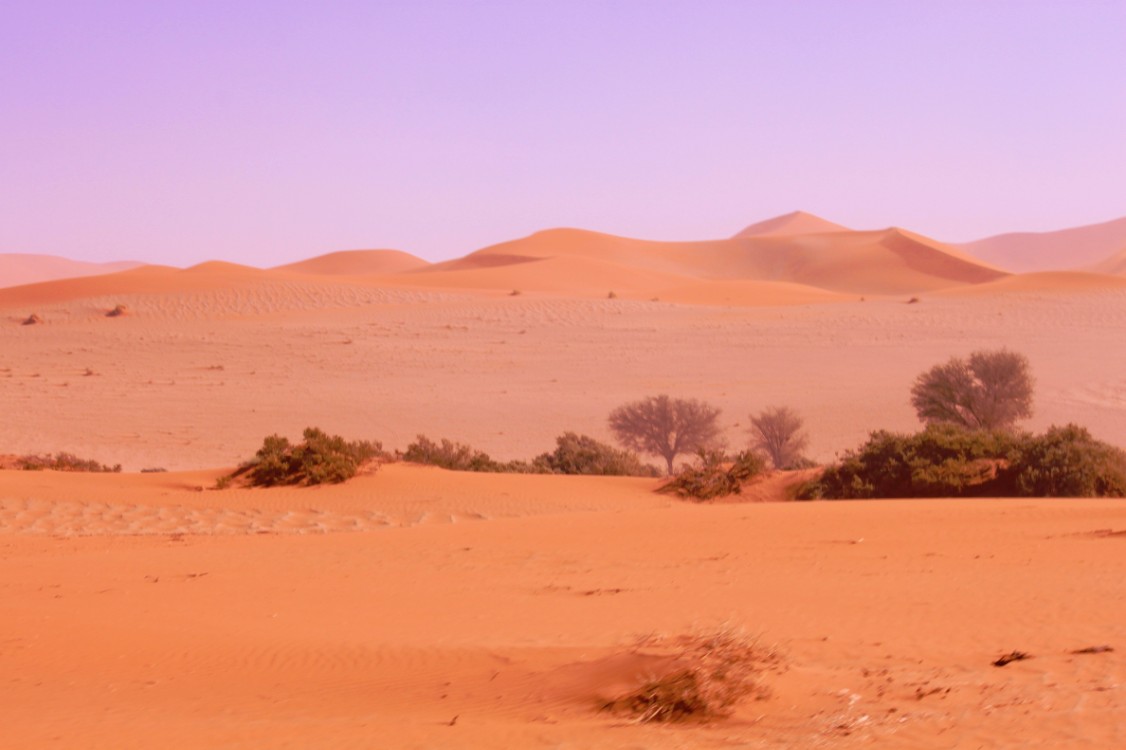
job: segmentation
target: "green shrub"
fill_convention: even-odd
[[[112,466],[102,464],[94,460],[77,458],[73,453],[59,452],[53,455],[28,455],[20,456],[16,462],[20,469],[32,471],[39,470],[48,470],[74,472],[110,473],[119,473],[123,470],[121,464],[116,464]]]
[[[698,464],[685,468],[657,491],[673,494],[683,498],[703,501],[741,493],[743,483],[764,472],[766,467],[765,459],[759,454],[749,451],[742,452],[733,457],[727,457],[721,452],[702,449],[698,451]]]
[[[1063,427],[1050,427],[1045,434],[1027,439],[1019,458],[1013,466],[1017,491],[1020,495],[1042,497],[1126,497],[1126,453],[1115,447],[1094,439],[1085,428],[1070,424]]]
[[[252,459],[241,467],[234,475],[248,473],[250,485],[259,486],[335,483],[343,482],[355,475],[360,466],[381,454],[381,447],[378,442],[362,441],[347,441],[337,435],[330,435],[317,428],[311,427],[304,430],[302,443],[294,445],[284,436],[274,434],[264,439],[263,444]]]
[[[1126,496],[1126,453],[1092,438],[1086,430],[1075,426],[1052,427],[1042,436],[996,431],[970,430],[951,424],[932,424],[922,431],[911,435],[875,431],[859,449],[847,452],[837,464],[826,469],[819,478],[803,485],[798,494],[799,499],[839,499],[997,496]]]
[[[579,435],[573,432],[567,432],[556,438],[556,448],[553,452],[541,454],[533,460],[532,469],[538,473],[581,475],[631,476],[660,476],[658,470],[641,462],[637,455],[627,450],[620,450],[585,435]]]

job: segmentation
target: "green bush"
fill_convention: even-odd
[[[1027,439],[1019,458],[1013,467],[1017,491],[1020,495],[1042,497],[1126,497],[1126,453],[1115,447],[1094,439],[1085,428],[1070,424],[1063,427],[1052,427],[1043,435]]]
[[[556,438],[556,448],[553,452],[541,454],[532,461],[532,469],[538,473],[580,475],[641,476],[653,477],[661,475],[658,470],[642,463],[636,454],[626,450],[620,450],[585,435],[579,435],[573,432],[567,432]]]
[[[798,492],[799,499],[835,499],[1004,496],[1126,496],[1126,458],[1121,450],[1095,440],[1083,429],[1073,425],[1051,428],[1042,436],[996,431],[970,430],[951,424],[932,424],[922,431],[911,435],[875,431],[859,449],[847,452],[837,464],[826,469],[819,478],[804,485]]]
[[[234,475],[247,473],[252,486],[265,486],[334,483],[341,483],[354,476],[361,466],[382,453],[380,443],[367,441],[347,441],[337,435],[329,435],[318,428],[310,427],[303,431],[303,442],[293,446],[286,437],[275,434],[265,438],[262,446],[251,460],[242,466]]]
[[[698,458],[697,465],[685,468],[670,481],[658,489],[659,492],[674,494],[683,498],[701,501],[741,493],[743,483],[764,472],[766,467],[766,461],[761,455],[750,451],[742,452],[733,457],[727,457],[722,452],[700,449],[697,454]]]
[[[470,446],[443,438],[437,443],[421,434],[410,444],[401,456],[406,461],[458,471],[501,473],[533,473],[533,468],[527,463],[522,461],[496,462],[486,453]]]
[[[53,455],[27,455],[21,456],[16,460],[19,468],[30,471],[41,470],[48,470],[74,472],[113,473],[119,473],[123,470],[121,464],[116,464],[112,466],[106,465],[93,460],[79,458],[73,454],[64,452],[59,452]]]

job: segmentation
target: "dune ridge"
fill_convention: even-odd
[[[0,288],[24,285],[60,279],[108,274],[140,266],[141,262],[129,261],[121,261],[98,263],[73,260],[59,256],[16,253],[0,253]]]
[[[958,245],[962,250],[989,263],[1013,272],[1027,272],[1092,269],[1112,255],[1126,247],[1126,216],[1111,221],[1047,232],[1019,232],[1002,234]]]

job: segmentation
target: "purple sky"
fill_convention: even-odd
[[[1126,3],[1121,0],[913,0],[545,2],[310,1],[6,0],[0,6],[0,252],[50,253],[88,260],[133,259],[185,265],[214,257],[267,266],[344,248],[396,247],[433,261],[552,226],[575,226],[652,239],[699,239],[731,235],[749,223],[800,208],[858,229],[900,225],[945,241],[962,241],[1006,231],[1041,231],[1126,216]]]

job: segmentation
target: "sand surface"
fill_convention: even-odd
[[[119,475],[0,471],[0,748],[244,748],[1118,747],[1126,744],[1126,505],[1121,501],[913,501],[849,503],[784,503],[785,474],[748,488],[744,503],[693,506],[653,493],[657,480],[464,474],[397,463],[333,488],[215,491],[215,480],[277,431],[295,438],[308,425],[402,449],[418,432],[468,442],[500,459],[533,457],[567,429],[609,440],[606,413],[625,401],[656,393],[703,398],[720,406],[728,446],[744,446],[749,413],[781,403],[806,417],[812,457],[827,462],[877,428],[916,429],[907,394],[917,373],[954,355],[1005,345],[1028,355],[1038,384],[1033,429],[1074,420],[1107,441],[1126,446],[1126,292],[1122,278],[1090,273],[1006,274],[902,229],[851,233],[799,215],[735,239],[698,243],[653,243],[560,229],[435,265],[390,250],[342,253],[267,271],[216,261],[185,270],[156,267],[0,289],[0,455],[68,451],[127,469]],[[745,628],[783,656],[782,667],[761,676],[771,695],[710,726],[640,726],[597,707],[667,665],[667,658],[631,646],[644,633],[676,634],[723,623]],[[1034,657],[998,669],[990,662],[1016,649]]]

